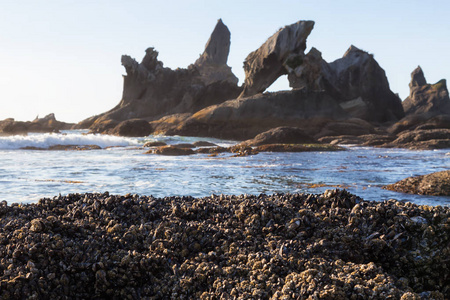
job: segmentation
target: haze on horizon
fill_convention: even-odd
[[[415,0],[405,1],[333,1],[329,0],[307,1],[229,1],[225,2],[207,1],[133,1],[105,0],[95,1],[81,0],[15,1],[8,0],[0,2],[0,120],[10,117],[25,121],[54,112],[57,119],[68,122],[76,122],[111,109],[120,102],[122,90],[124,69],[120,63],[120,56],[126,53],[140,62],[147,47],[155,47],[164,66],[174,69],[180,67],[184,68],[195,61],[201,53],[218,19],[222,19],[231,32],[231,47],[228,63],[242,84],[244,79],[243,62],[248,54],[258,48],[270,36],[280,28],[301,20],[315,20],[315,26],[307,41],[307,53],[312,46],[321,51],[325,60],[330,62],[341,57],[352,44],[375,55],[375,59],[386,72],[392,92],[399,93],[402,100],[409,94],[410,74],[417,65],[421,66],[429,83],[434,83],[444,78],[450,80],[450,2],[442,0],[437,0],[430,3]],[[281,78],[269,90],[289,89],[287,79]]]

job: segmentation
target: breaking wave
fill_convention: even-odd
[[[130,138],[106,135],[94,134],[84,134],[80,132],[75,133],[57,133],[35,134],[24,135],[4,136],[0,136],[0,149],[5,149],[9,150],[18,149],[29,147],[43,148],[46,149],[52,146],[59,145],[96,145],[102,148],[117,146],[132,146],[138,144],[138,140]]]

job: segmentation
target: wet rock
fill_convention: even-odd
[[[345,149],[334,145],[323,144],[267,144],[261,145],[256,147],[255,150],[259,152],[301,152],[322,151],[340,151]]]
[[[149,151],[145,153],[149,154],[153,154],[168,155],[172,156],[189,155],[195,154],[195,152],[190,148],[177,147],[173,145],[167,145],[169,146],[165,146],[159,147],[153,150],[149,150]]]
[[[390,185],[385,186],[386,189],[406,193],[426,195],[445,196],[450,196],[450,171],[443,171],[425,175],[409,177],[398,182]]]
[[[143,147],[147,148],[148,147],[156,147],[165,146],[168,144],[164,142],[155,141],[153,142],[146,142]]]
[[[7,206],[1,206],[0,231],[0,297],[22,299],[34,294],[46,299],[63,298],[128,298],[132,299],[145,298],[180,299],[233,297],[267,299],[302,298],[396,298],[425,297],[444,300],[450,296],[448,271],[450,208],[422,206],[392,200],[381,202],[367,202],[343,190],[329,190],[320,195],[296,194],[214,196],[202,198],[184,197],[156,198],[136,195],[84,194],[73,194],[40,200],[38,204]],[[28,223],[34,223],[37,230],[31,231]]]
[[[197,141],[192,144],[196,147],[215,147],[219,146],[215,144],[207,141]]]
[[[317,143],[317,141],[303,130],[299,128],[291,127],[278,127],[259,134],[255,137],[253,139],[242,142],[243,145],[253,146],[257,146],[267,144],[298,144],[313,143]]]
[[[301,298],[382,299],[412,299],[419,298],[446,299],[450,297],[450,287],[448,277],[450,248],[449,244],[450,212],[448,207],[430,207],[395,201],[368,202],[343,190],[329,190],[322,194],[224,195],[200,198],[186,197],[173,197],[157,198],[136,195],[76,194],[42,199],[36,204],[1,206],[0,231],[0,298],[24,299],[28,298],[119,299],[149,299],[238,298],[271,299]]]

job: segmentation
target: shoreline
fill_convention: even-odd
[[[73,194],[41,200],[35,204],[0,204],[0,251],[1,297],[7,299],[31,298],[122,298],[126,299],[191,298],[207,299],[217,297],[273,299],[304,297],[378,298],[409,299],[416,297],[427,299],[442,299],[450,297],[450,208],[438,206],[434,207],[396,201],[368,202],[343,190],[328,190],[322,194],[289,194],[194,197],[172,197],[158,198],[134,195],[86,194]]]

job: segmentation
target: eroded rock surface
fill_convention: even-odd
[[[304,55],[304,51],[306,48],[306,40],[314,26],[314,21],[300,21],[281,29],[273,35],[257,50],[249,54],[244,62],[245,77],[245,81],[240,98],[247,97],[263,92],[282,75],[288,73],[284,65],[290,61],[301,59]]]

